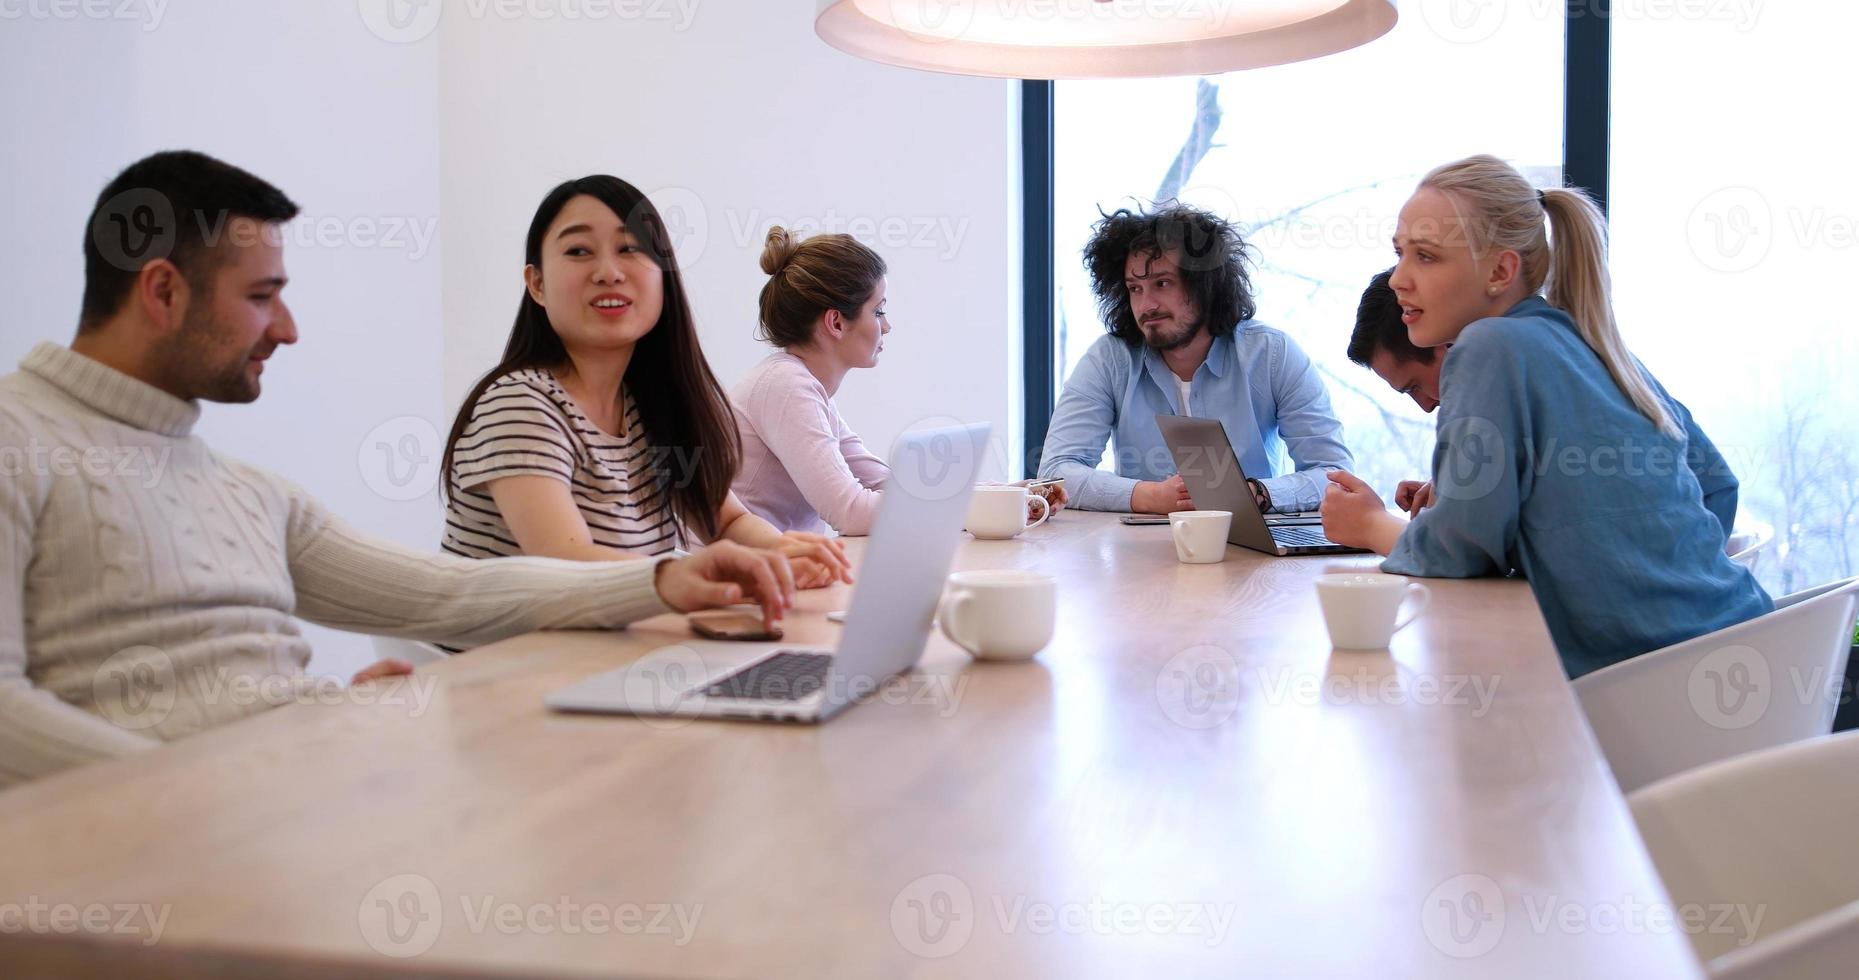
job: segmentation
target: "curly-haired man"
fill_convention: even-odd
[[[1154,419],[1161,413],[1218,419],[1223,423],[1262,507],[1285,512],[1317,509],[1329,471],[1353,466],[1322,381],[1308,356],[1285,333],[1257,322],[1247,265],[1248,248],[1232,224],[1203,210],[1172,203],[1147,212],[1122,209],[1103,217],[1083,253],[1108,334],[1094,343],[1068,380],[1049,427],[1040,470],[1041,478],[1063,477],[1076,506],[1086,509],[1162,513],[1193,507]],[[1108,439],[1115,438],[1114,472],[1097,469]]]

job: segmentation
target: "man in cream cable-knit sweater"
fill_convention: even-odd
[[[41,343],[0,386],[0,787],[94,759],[134,752],[263,710],[278,699],[237,695],[298,678],[311,653],[291,616],[342,629],[471,645],[546,627],[615,627],[656,614],[755,599],[772,622],[792,603],[792,578],[782,556],[723,543],[683,560],[585,563],[523,558],[477,561],[416,552],[356,533],[290,483],[215,453],[192,434],[201,399],[246,403],[258,397],[264,359],[298,335],[279,293],[285,281],[277,227],[298,210],[280,191],[249,173],[198,153],[156,154],[133,165],[104,190],[86,228],[86,289],[78,334],[70,348]],[[386,661],[358,675],[357,682],[409,668]]]

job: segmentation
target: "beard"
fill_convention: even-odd
[[[258,398],[261,390],[258,380],[248,374],[246,366],[257,345],[234,352],[229,349],[232,338],[212,317],[210,296],[191,303],[175,335],[155,350],[152,355],[158,371],[172,381],[167,390],[185,394],[187,398],[223,403],[250,403]]]
[[[1201,325],[1198,319],[1187,321],[1173,320],[1174,325],[1171,330],[1169,319],[1149,321],[1155,325],[1154,330],[1148,329],[1149,324],[1140,324],[1139,328],[1143,329],[1145,343],[1149,348],[1158,352],[1165,352],[1178,349],[1191,343],[1199,334]]]

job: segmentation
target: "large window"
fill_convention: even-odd
[[[1738,529],[1770,540],[1755,563],[1759,579],[1776,595],[1859,572],[1859,384],[1859,344],[1846,294],[1859,253],[1859,185],[1849,174],[1859,143],[1840,102],[1852,79],[1847,40],[1859,33],[1859,7],[1797,4],[1615,4],[1607,22],[1594,20],[1596,3],[1548,4],[1427,0],[1404,7],[1392,34],[1355,51],[1302,64],[1204,79],[1057,83],[1052,96],[1053,310],[1048,367],[1055,392],[1103,328],[1079,256],[1098,211],[1174,197],[1237,220],[1256,249],[1259,318],[1293,336],[1319,364],[1362,474],[1382,491],[1427,469],[1433,421],[1343,356],[1357,298],[1370,275],[1389,265],[1392,219],[1420,173],[1437,163],[1478,151],[1504,156],[1542,185],[1560,182],[1565,164],[1593,186],[1605,161],[1616,307],[1627,343],[1712,435],[1742,481]],[[1050,405],[1028,404],[1029,426],[1038,429]],[[1565,116],[1563,92],[1586,92]]]
[[[1849,103],[1855,79],[1850,40],[1859,34],[1859,10],[1848,4],[1755,4],[1675,5],[1664,17],[1630,16],[1619,4],[1613,21],[1612,261],[1617,311],[1626,341],[1717,442],[1742,482],[1740,522],[1773,532],[1774,541],[1757,559],[1758,578],[1779,594],[1855,573],[1859,550],[1859,352],[1851,294],[1859,264],[1859,187],[1852,168],[1859,149]]]
[[[1058,82],[1054,96],[1054,199],[1055,305],[1052,366],[1058,391],[1089,345],[1105,333],[1079,255],[1101,211],[1172,197],[1235,220],[1257,252],[1254,281],[1260,321],[1285,331],[1308,352],[1324,377],[1361,475],[1388,496],[1400,479],[1425,478],[1433,440],[1433,420],[1345,355],[1359,297],[1371,276],[1393,263],[1390,241],[1396,214],[1421,174],[1436,164],[1481,151],[1509,159],[1542,185],[1560,184],[1563,164],[1564,20],[1561,4],[1513,5],[1507,16],[1487,17],[1494,4],[1403,4],[1401,23],[1387,36],[1361,48],[1316,61],[1202,79]]]

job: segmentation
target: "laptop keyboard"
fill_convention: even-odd
[[[1286,526],[1273,526],[1270,530],[1273,537],[1280,545],[1288,547],[1319,547],[1334,546],[1334,543],[1325,537],[1320,527],[1305,525],[1290,525]]]
[[[832,658],[830,654],[779,651],[773,655],[715,681],[701,692],[707,697],[764,700],[795,701],[814,693],[823,686]]]

